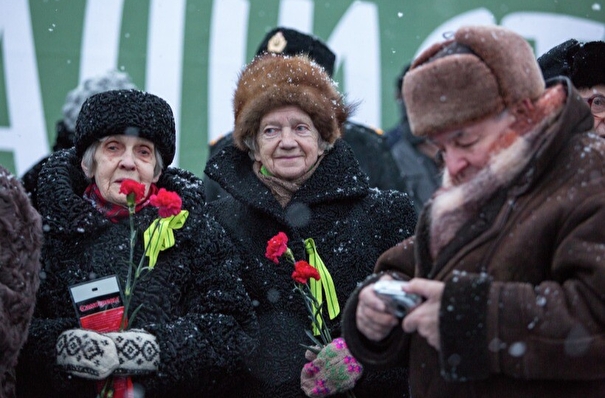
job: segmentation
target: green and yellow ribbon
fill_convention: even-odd
[[[323,301],[323,297],[325,294],[327,310],[328,308],[329,319],[333,319],[340,313],[340,309],[333,280],[323,261],[318,254],[314,241],[311,237],[305,240],[305,248],[309,258],[309,264],[316,268],[320,275],[320,280],[310,279],[309,282],[309,286],[312,294],[318,302],[320,308],[322,307]],[[315,336],[320,334],[319,328],[322,326],[322,321],[320,317],[316,317],[317,321],[313,323],[313,332]],[[314,312],[317,313],[318,309],[314,307]]]
[[[189,212],[186,210],[182,210],[178,215],[157,219],[144,231],[144,244],[146,248],[145,254],[149,259],[149,270],[153,269],[156,263],[159,252],[174,246],[175,242],[174,234],[173,230],[182,228],[188,216]]]

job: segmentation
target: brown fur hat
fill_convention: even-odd
[[[351,107],[345,105],[344,98],[337,90],[335,84],[322,67],[305,55],[289,56],[274,54],[260,55],[246,66],[240,76],[234,96],[234,107],[235,125],[233,135],[235,145],[241,150],[248,151],[243,138],[257,134],[262,117],[271,110],[290,105],[297,106],[309,115],[322,138],[330,144],[341,136],[341,127],[351,112]]]
[[[496,26],[469,26],[458,29],[452,39],[433,45],[422,53],[413,63],[404,80],[403,92],[412,131],[416,136],[429,136],[440,132],[457,129],[495,115],[525,99],[536,100],[544,91],[545,87],[541,72],[532,49],[523,37],[507,29]]]

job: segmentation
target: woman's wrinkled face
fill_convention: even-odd
[[[131,179],[146,186],[145,197],[148,193],[150,185],[158,181],[160,174],[154,177],[154,171],[156,160],[153,143],[145,138],[123,135],[112,135],[101,141],[95,152],[94,157],[96,166],[94,171],[88,170],[82,162],[82,167],[85,173],[89,178],[93,178],[104,199],[114,204],[127,205],[126,196],[119,192],[122,181],[126,179]]]
[[[594,120],[594,129],[596,133],[602,137],[605,137],[605,85],[597,85],[590,88],[577,89],[583,99],[590,102],[592,112]]]
[[[264,115],[260,123],[259,130],[256,137],[257,149],[254,155],[256,160],[262,163],[273,176],[285,180],[294,180],[301,176],[315,164],[319,156],[323,154],[324,150],[319,148],[319,134],[309,115],[296,106],[285,106],[271,111]]]

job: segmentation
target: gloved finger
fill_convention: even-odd
[[[318,354],[310,350],[306,350],[305,353],[305,357],[308,361],[312,361],[316,359]]]

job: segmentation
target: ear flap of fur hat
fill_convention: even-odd
[[[575,87],[580,88],[589,88],[598,85],[605,85],[605,42],[601,41],[593,41],[581,45],[573,58],[573,65],[570,77]]]
[[[77,155],[81,158],[86,150],[92,143],[101,138],[112,135],[132,135],[147,139],[154,143],[161,155],[165,168],[171,163],[174,157],[176,146],[175,131],[175,123],[172,110],[168,103],[155,95],[137,90],[115,90],[103,92],[89,97],[83,105],[78,117],[76,125],[75,146]]]
[[[463,127],[496,114],[524,99],[536,100],[544,91],[544,82],[532,49],[524,38],[509,30],[495,26],[469,26],[460,28],[451,40],[433,45],[422,53],[413,63],[404,80],[403,92],[412,131],[416,136],[427,136],[440,132]]]
[[[285,56],[273,54],[267,54],[255,58],[241,73],[234,96],[234,107],[235,125],[233,135],[234,143],[240,150],[247,151],[248,149],[244,143],[245,137],[253,137],[257,134],[262,117],[271,110],[286,106],[297,106],[309,115],[322,138],[329,143],[334,143],[341,135],[341,127],[351,112],[351,107],[345,105],[344,98],[337,90],[334,83],[323,68],[305,56]]]

